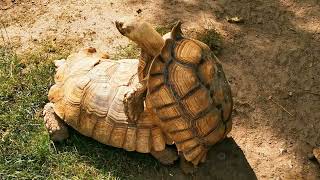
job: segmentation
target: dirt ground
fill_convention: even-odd
[[[200,167],[197,173],[191,177],[184,176],[176,165],[169,171],[160,169],[158,174],[143,173],[140,177],[160,179],[283,179],[320,179],[320,169],[317,163],[308,159],[313,148],[320,145],[320,19],[320,2],[316,0],[218,0],[214,1],[206,0],[95,0],[88,1],[64,0],[30,0],[14,1],[0,0],[0,11],[1,38],[0,43],[8,43],[15,47],[17,51],[21,53],[33,50],[42,40],[52,40],[62,44],[72,44],[75,50],[85,46],[93,46],[110,53],[115,53],[119,45],[125,45],[129,43],[127,39],[119,34],[113,23],[117,19],[135,16],[145,19],[155,26],[165,26],[179,19],[183,21],[183,29],[186,35],[209,28],[214,28],[222,37],[222,51],[218,58],[223,62],[225,72],[231,84],[234,98],[233,129],[228,140],[216,146],[210,153],[208,162]],[[227,17],[237,17],[244,19],[242,23],[227,23]]]

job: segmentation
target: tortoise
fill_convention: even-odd
[[[128,23],[117,22],[116,25],[119,31],[125,36],[137,43],[142,49],[139,64],[139,79],[142,86],[135,91],[130,98],[140,102],[145,98],[146,104],[145,108],[149,111],[153,111],[160,120],[159,125],[168,138],[175,143],[181,157],[196,166],[201,162],[205,162],[208,149],[213,145],[224,139],[231,130],[232,126],[231,116],[233,104],[230,86],[227,80],[220,62],[207,45],[197,40],[184,37],[181,30],[181,22],[178,22],[173,28],[171,32],[160,38],[158,34],[148,28],[148,24],[133,21]],[[131,117],[139,116],[139,112],[133,112],[134,107],[128,104],[128,109],[132,111]]]
[[[115,61],[107,59],[105,55],[98,54],[94,48],[90,48],[70,56],[65,60],[55,62],[58,67],[55,79],[55,85],[51,87],[48,95],[50,102],[44,107],[44,117],[45,123],[51,137],[55,141],[63,140],[68,137],[66,123],[82,134],[93,138],[102,143],[132,151],[136,151],[144,153],[150,153],[163,164],[172,164],[177,158],[177,153],[165,145],[176,143],[183,165],[189,160],[195,166],[204,161],[207,151],[210,146],[223,139],[231,129],[231,119],[232,101],[230,88],[223,72],[221,65],[217,59],[212,58],[210,48],[201,42],[183,37],[180,27],[181,23],[177,24],[172,31],[163,37],[152,28],[150,24],[143,22],[123,23],[115,22],[119,32],[135,42],[141,47],[141,56],[139,60],[123,60]],[[176,90],[188,94],[183,98],[180,94],[176,95]],[[194,89],[190,85],[197,85],[201,86]]]
[[[176,151],[166,148],[166,138],[159,126],[155,122],[153,117],[155,115],[146,111],[142,112],[138,119],[134,120],[130,120],[126,115],[124,107],[127,95],[134,91],[138,83],[138,74],[137,76],[138,63],[138,59],[125,59],[117,61],[110,60],[106,54],[100,53],[94,48],[88,48],[76,53],[72,54],[65,60],[60,60],[55,62],[57,69],[55,77],[55,83],[49,90],[48,98],[50,102],[45,105],[43,113],[45,125],[53,141],[61,141],[69,137],[67,124],[84,135],[92,138],[104,144],[110,145],[114,147],[122,148],[128,151],[135,151],[143,153],[150,153],[163,164],[172,164],[178,157]]]

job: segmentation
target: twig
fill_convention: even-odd
[[[4,45],[6,45],[6,42],[5,37],[3,33],[1,26],[0,29],[0,34],[3,41]]]
[[[292,114],[287,110],[280,104],[272,99],[272,95],[271,97],[270,95],[268,99],[272,101],[274,103],[281,108],[291,116],[293,117],[293,114]]]
[[[320,93],[319,93],[308,91],[305,90],[305,92],[313,95],[320,96]]]
[[[50,142],[52,145],[56,153],[58,153],[58,152],[53,141],[50,141]]]
[[[5,34],[4,36],[2,33],[2,29],[1,32],[1,34],[4,41],[5,39],[5,37],[6,35],[6,37],[8,41],[8,45],[10,49],[12,46],[12,44],[9,36],[5,25],[4,22],[0,21],[1,24],[3,28]],[[6,43],[5,41],[3,42]]]

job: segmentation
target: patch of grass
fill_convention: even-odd
[[[70,138],[64,142],[54,144],[49,138],[43,123],[43,119],[41,115],[43,106],[47,103],[47,96],[48,90],[53,84],[53,77],[55,70],[52,60],[64,58],[70,53],[71,48],[64,46],[59,46],[54,42],[49,42],[42,42],[40,48],[36,49],[29,53],[21,55],[17,55],[5,47],[0,47],[0,158],[0,179],[136,179],[146,172],[151,174],[161,168],[158,162],[149,155],[126,151],[101,144],[89,138],[83,136],[71,129]],[[134,48],[130,46],[129,53],[133,52]],[[126,53],[121,55],[128,57]]]
[[[206,29],[204,32],[200,33],[196,36],[196,40],[197,39],[208,45],[215,55],[219,55],[221,53],[222,49],[222,38],[220,34],[213,29]]]
[[[43,56],[45,53],[39,51],[37,54],[26,54],[24,58],[20,58],[9,50],[3,47],[0,47],[0,122],[1,131],[0,138],[0,147],[1,151],[0,166],[0,176],[6,178],[35,178],[40,177],[47,172],[39,173],[45,169],[40,168],[42,164],[46,162],[46,156],[50,151],[48,146],[49,140],[47,136],[44,132],[43,124],[41,122],[41,108],[47,100],[46,94],[49,86],[52,82],[52,76],[54,69],[49,59]]]
[[[158,33],[162,35],[162,36],[169,32],[171,32],[171,30],[173,26],[174,25],[169,26],[171,25],[167,26],[157,26],[155,29]]]
[[[130,43],[126,46],[118,46],[116,49],[116,53],[111,56],[112,59],[117,59],[115,60],[122,59],[135,59],[139,57],[140,51],[140,50],[137,45],[133,43]]]

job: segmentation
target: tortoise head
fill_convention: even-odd
[[[143,51],[152,56],[156,56],[159,52],[163,46],[164,42],[160,34],[148,23],[143,21],[139,21],[138,19],[129,19],[123,22],[119,21],[115,21],[116,27],[120,33],[136,43],[141,47]]]

